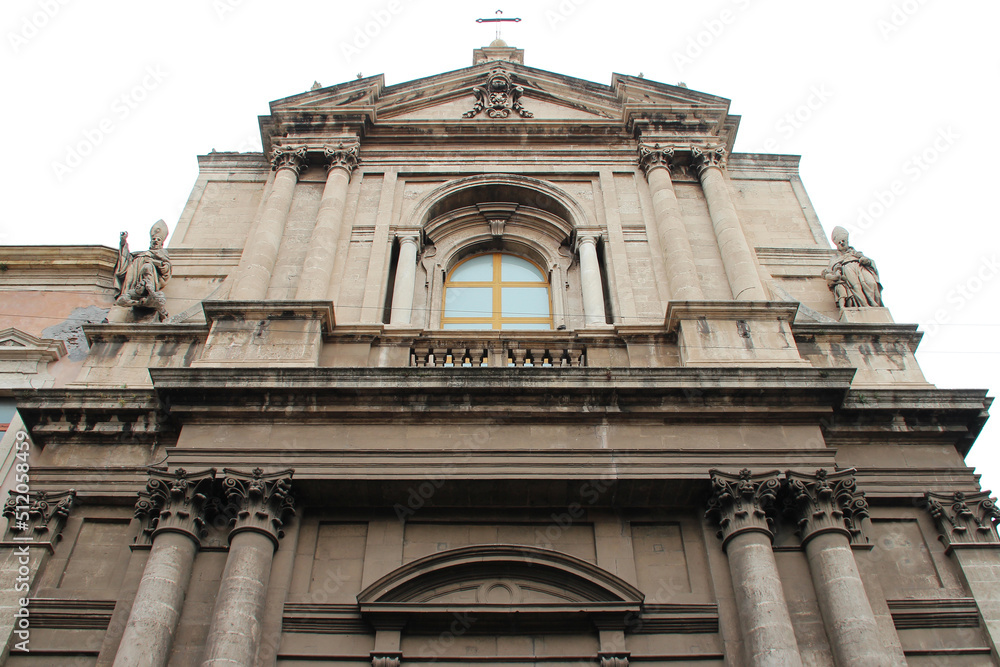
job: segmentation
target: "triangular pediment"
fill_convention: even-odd
[[[64,341],[38,338],[21,330],[12,327],[0,330],[0,357],[8,358],[12,355],[17,358],[45,358],[51,361],[58,359],[66,354],[66,347]]]
[[[310,91],[271,103],[272,116],[261,118],[266,148],[270,143],[269,137],[285,135],[289,130],[314,135],[336,127],[342,130],[353,126],[358,133],[382,125],[442,123],[508,130],[513,126],[544,125],[562,121],[569,126],[618,126],[630,132],[643,122],[658,132],[673,128],[693,136],[716,137],[731,145],[739,119],[728,114],[728,99],[633,76],[614,74],[610,86],[505,61],[492,61],[387,87],[381,75]],[[491,106],[475,108],[478,100],[489,97],[492,72],[501,70],[508,81],[507,114],[490,114]],[[511,105],[515,96],[525,113]]]

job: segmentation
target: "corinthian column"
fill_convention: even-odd
[[[238,276],[230,295],[232,300],[261,300],[265,298],[280,246],[298,177],[306,158],[306,147],[276,147],[271,154],[272,167],[276,172],[271,190],[258,223],[253,229],[244,249],[238,268]]]
[[[204,511],[215,476],[215,469],[189,474],[182,468],[173,472],[151,471],[149,480],[136,505],[136,516],[144,524],[144,536],[151,538],[152,546],[114,662],[114,667],[161,667],[167,663],[191,574],[193,561],[205,528]]]
[[[607,320],[604,303],[604,293],[602,280],[596,248],[597,237],[593,235],[583,235],[578,238],[577,247],[580,257],[581,279],[585,320],[585,325],[605,324]]]
[[[397,324],[401,325],[410,324],[415,283],[416,264],[420,238],[416,235],[400,236],[399,243],[399,251],[397,261],[390,316],[390,324]]]
[[[845,522],[845,510],[851,511],[855,522],[867,515],[867,503],[856,487],[853,469],[830,473],[821,469],[813,475],[804,475],[790,471],[786,474],[791,506],[795,514],[821,612],[837,665],[862,667],[868,665],[906,665],[899,643],[884,642],[879,638],[877,622],[860,576],[850,543],[851,535]]]
[[[699,283],[697,270],[687,232],[673,186],[670,170],[674,152],[672,147],[661,148],[660,144],[639,144],[639,164],[646,176],[649,185],[660,243],[664,253],[670,300],[703,300],[704,296]]]
[[[254,664],[261,639],[261,622],[274,552],[283,533],[283,525],[294,513],[290,489],[291,469],[266,475],[259,467],[249,474],[225,468],[223,485],[233,527],[229,536],[230,547],[206,641],[203,667],[228,667]]]
[[[340,236],[347,191],[352,172],[358,165],[359,143],[347,144],[341,143],[335,148],[328,146],[323,149],[327,162],[328,175],[314,229],[297,288],[296,299],[303,300],[327,299],[333,268],[333,262]]]
[[[710,471],[713,491],[707,515],[719,523],[723,550],[727,552],[748,665],[756,667],[801,667],[800,657],[771,545],[773,540],[768,514],[780,488],[777,471],[753,476],[749,470],[743,469],[736,476],[715,470]]]
[[[735,300],[765,300],[765,292],[756,267],[753,253],[742,229],[723,171],[726,160],[726,150],[722,146],[709,148],[691,147],[692,163],[697,172],[703,188],[724,266]]]

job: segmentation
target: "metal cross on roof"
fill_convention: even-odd
[[[499,17],[495,18],[482,18],[476,19],[476,23],[492,23],[513,22],[520,22],[522,18],[503,18],[502,15],[503,14],[502,10],[498,10],[494,13]],[[500,27],[498,24],[496,34],[496,39],[500,39]]]

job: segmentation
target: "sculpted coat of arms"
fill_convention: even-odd
[[[504,69],[497,67],[490,71],[485,85],[475,87],[471,89],[476,98],[476,102],[471,110],[463,114],[463,118],[471,118],[476,116],[485,109],[488,117],[497,119],[509,117],[512,110],[524,118],[530,118],[534,115],[525,109],[520,102],[520,98],[524,93],[524,89],[520,86],[514,84],[510,76]]]

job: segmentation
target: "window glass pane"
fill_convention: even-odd
[[[450,281],[493,281],[493,255],[483,255],[467,260],[455,268],[450,277]]]
[[[501,273],[503,281],[519,281],[542,282],[546,281],[546,278],[536,266],[530,262],[522,258],[510,255],[502,255],[502,264]]]
[[[500,327],[505,330],[547,330],[551,329],[551,325],[547,323],[517,323],[503,322]],[[540,360],[534,365],[540,365],[541,361]]]
[[[477,323],[445,323],[441,326],[444,329],[481,330],[488,330],[492,328],[492,324],[489,322],[479,322]],[[478,361],[479,360],[475,360],[477,363],[473,365],[478,365]]]
[[[501,287],[502,317],[550,317],[548,287]]]
[[[456,317],[492,317],[492,309],[493,289],[489,287],[449,287],[446,291],[446,309],[444,314],[445,318]]]

